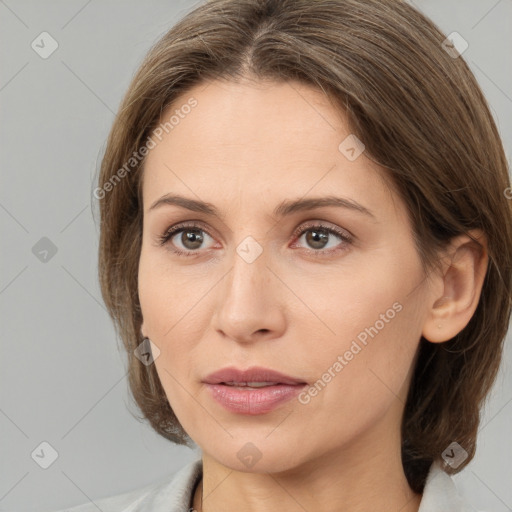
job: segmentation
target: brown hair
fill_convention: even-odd
[[[452,237],[480,228],[487,238],[489,262],[478,306],[466,328],[446,343],[431,343],[422,337],[402,423],[402,460],[407,478],[414,492],[422,492],[430,464],[455,440],[469,453],[459,472],[474,456],[481,406],[496,378],[511,311],[512,213],[504,192],[510,185],[507,164],[500,138],[483,94],[463,58],[450,55],[441,46],[446,36],[429,20],[404,1],[389,0],[212,0],[191,11],[154,45],[137,72],[123,100],[109,136],[95,193],[100,207],[99,277],[103,298],[129,356],[128,367],[130,389],[144,416],[159,434],[179,444],[190,444],[190,440],[172,411],[153,364],[146,367],[132,354],[142,340],[137,278],[143,220],[141,188],[144,159],[131,160],[159,124],[163,110],[190,87],[209,79],[239,80],[248,76],[279,81],[297,80],[321,89],[347,114],[353,133],[366,144],[366,153],[383,167],[407,208],[414,228],[414,238],[425,272],[439,264],[439,252]]]

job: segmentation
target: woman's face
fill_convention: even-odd
[[[370,457],[387,445],[399,446],[400,422],[415,354],[433,295],[424,277],[404,206],[384,180],[381,170],[369,160],[340,114],[319,90],[297,83],[231,83],[215,81],[197,86],[182,95],[162,117],[164,124],[174,115],[166,130],[160,130],[147,157],[143,186],[144,221],[139,273],[139,295],[143,317],[142,331],[160,350],[154,365],[173,409],[186,432],[205,452],[227,467],[247,471],[281,471],[326,455]],[[263,388],[204,383],[211,373],[227,367],[241,369],[263,367],[289,376],[303,384],[285,385],[276,377],[266,379],[277,384]],[[193,209],[169,201],[150,207],[167,193],[207,206]],[[317,206],[322,198],[340,198],[340,202]],[[158,244],[171,227],[184,228]]]

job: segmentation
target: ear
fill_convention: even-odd
[[[144,328],[144,321],[142,321],[140,329],[140,332],[143,338],[146,338],[147,337],[145,333],[143,332],[145,331]]]
[[[432,298],[432,304],[427,313],[422,332],[423,337],[434,343],[447,341],[457,335],[469,322],[477,307],[488,265],[487,241],[481,229],[468,232],[480,243],[475,242],[466,234],[455,237],[451,242],[444,255],[443,272],[431,278],[435,285],[431,288],[438,291]]]

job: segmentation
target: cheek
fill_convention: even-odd
[[[153,249],[142,250],[139,266],[138,277],[138,292],[145,328],[151,339],[159,340],[163,344],[167,344],[167,340],[177,336],[177,332],[186,330],[186,336],[190,339],[194,339],[192,332],[198,324],[198,313],[203,309],[201,302],[209,292],[212,285],[207,275],[203,275],[197,272],[192,272],[186,267],[179,268],[175,265],[170,265],[161,254],[153,254]]]
[[[358,317],[362,323],[355,328],[348,325],[346,331],[354,334],[340,337],[338,343],[325,346],[323,350],[311,349],[308,355],[308,367],[316,369],[311,385],[297,407],[302,431],[315,431],[321,428],[324,436],[311,438],[311,448],[313,452],[324,449],[326,443],[331,446],[347,443],[374,428],[389,428],[391,418],[396,418],[391,422],[398,425],[401,411],[405,403],[409,377],[417,345],[416,334],[411,330],[410,313],[406,304],[403,309],[383,326],[374,315],[375,310],[370,308]]]
[[[381,377],[393,390],[398,391],[408,370],[419,340],[420,332],[418,323],[408,304],[404,304],[398,301],[390,302],[389,307],[385,301],[383,303],[363,309],[353,306],[342,311],[349,314],[340,313],[337,324],[333,323],[337,335],[317,339],[316,347],[322,347],[322,350],[315,350],[313,346],[305,346],[302,358],[313,371],[310,373],[315,381],[319,379],[326,383],[335,382],[349,392],[357,382],[362,385],[375,380],[375,376]]]
[[[327,414],[345,414],[347,410],[361,417],[378,414],[402,393],[412,365],[421,334],[421,287],[411,294],[422,278],[417,268],[404,268],[402,275],[397,271],[393,272],[393,265],[383,265],[389,272],[378,272],[378,267],[373,265],[374,272],[356,275],[344,280],[344,286],[332,285],[327,289],[330,299],[329,314],[322,317],[333,333],[318,337],[316,346],[322,346],[322,350],[314,350],[311,346],[305,348],[302,358],[313,371],[313,380],[318,391],[312,390],[311,405],[315,407],[314,403]]]
[[[191,362],[196,356],[194,352],[197,340],[201,338],[200,334],[198,313],[200,309],[194,306],[198,301],[198,295],[207,291],[204,282],[191,284],[189,279],[182,279],[182,284],[176,273],[159,265],[143,251],[140,260],[138,278],[138,291],[145,332],[161,352],[154,362],[159,377],[170,403],[173,407],[176,399],[180,401],[186,398],[180,395],[180,384],[188,389],[187,382],[190,378]],[[194,293],[189,292],[194,289]]]

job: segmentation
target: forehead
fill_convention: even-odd
[[[177,97],[161,116],[159,136],[152,136],[156,144],[150,151],[145,161],[143,191],[145,210],[158,197],[169,192],[191,193],[211,202],[248,200],[276,195],[276,199],[301,196],[309,193],[316,196],[336,191],[366,203],[389,202],[391,190],[382,169],[363,153],[355,159],[345,151],[355,139],[344,115],[321,90],[298,82],[252,82],[236,83],[216,80],[199,84]]]

